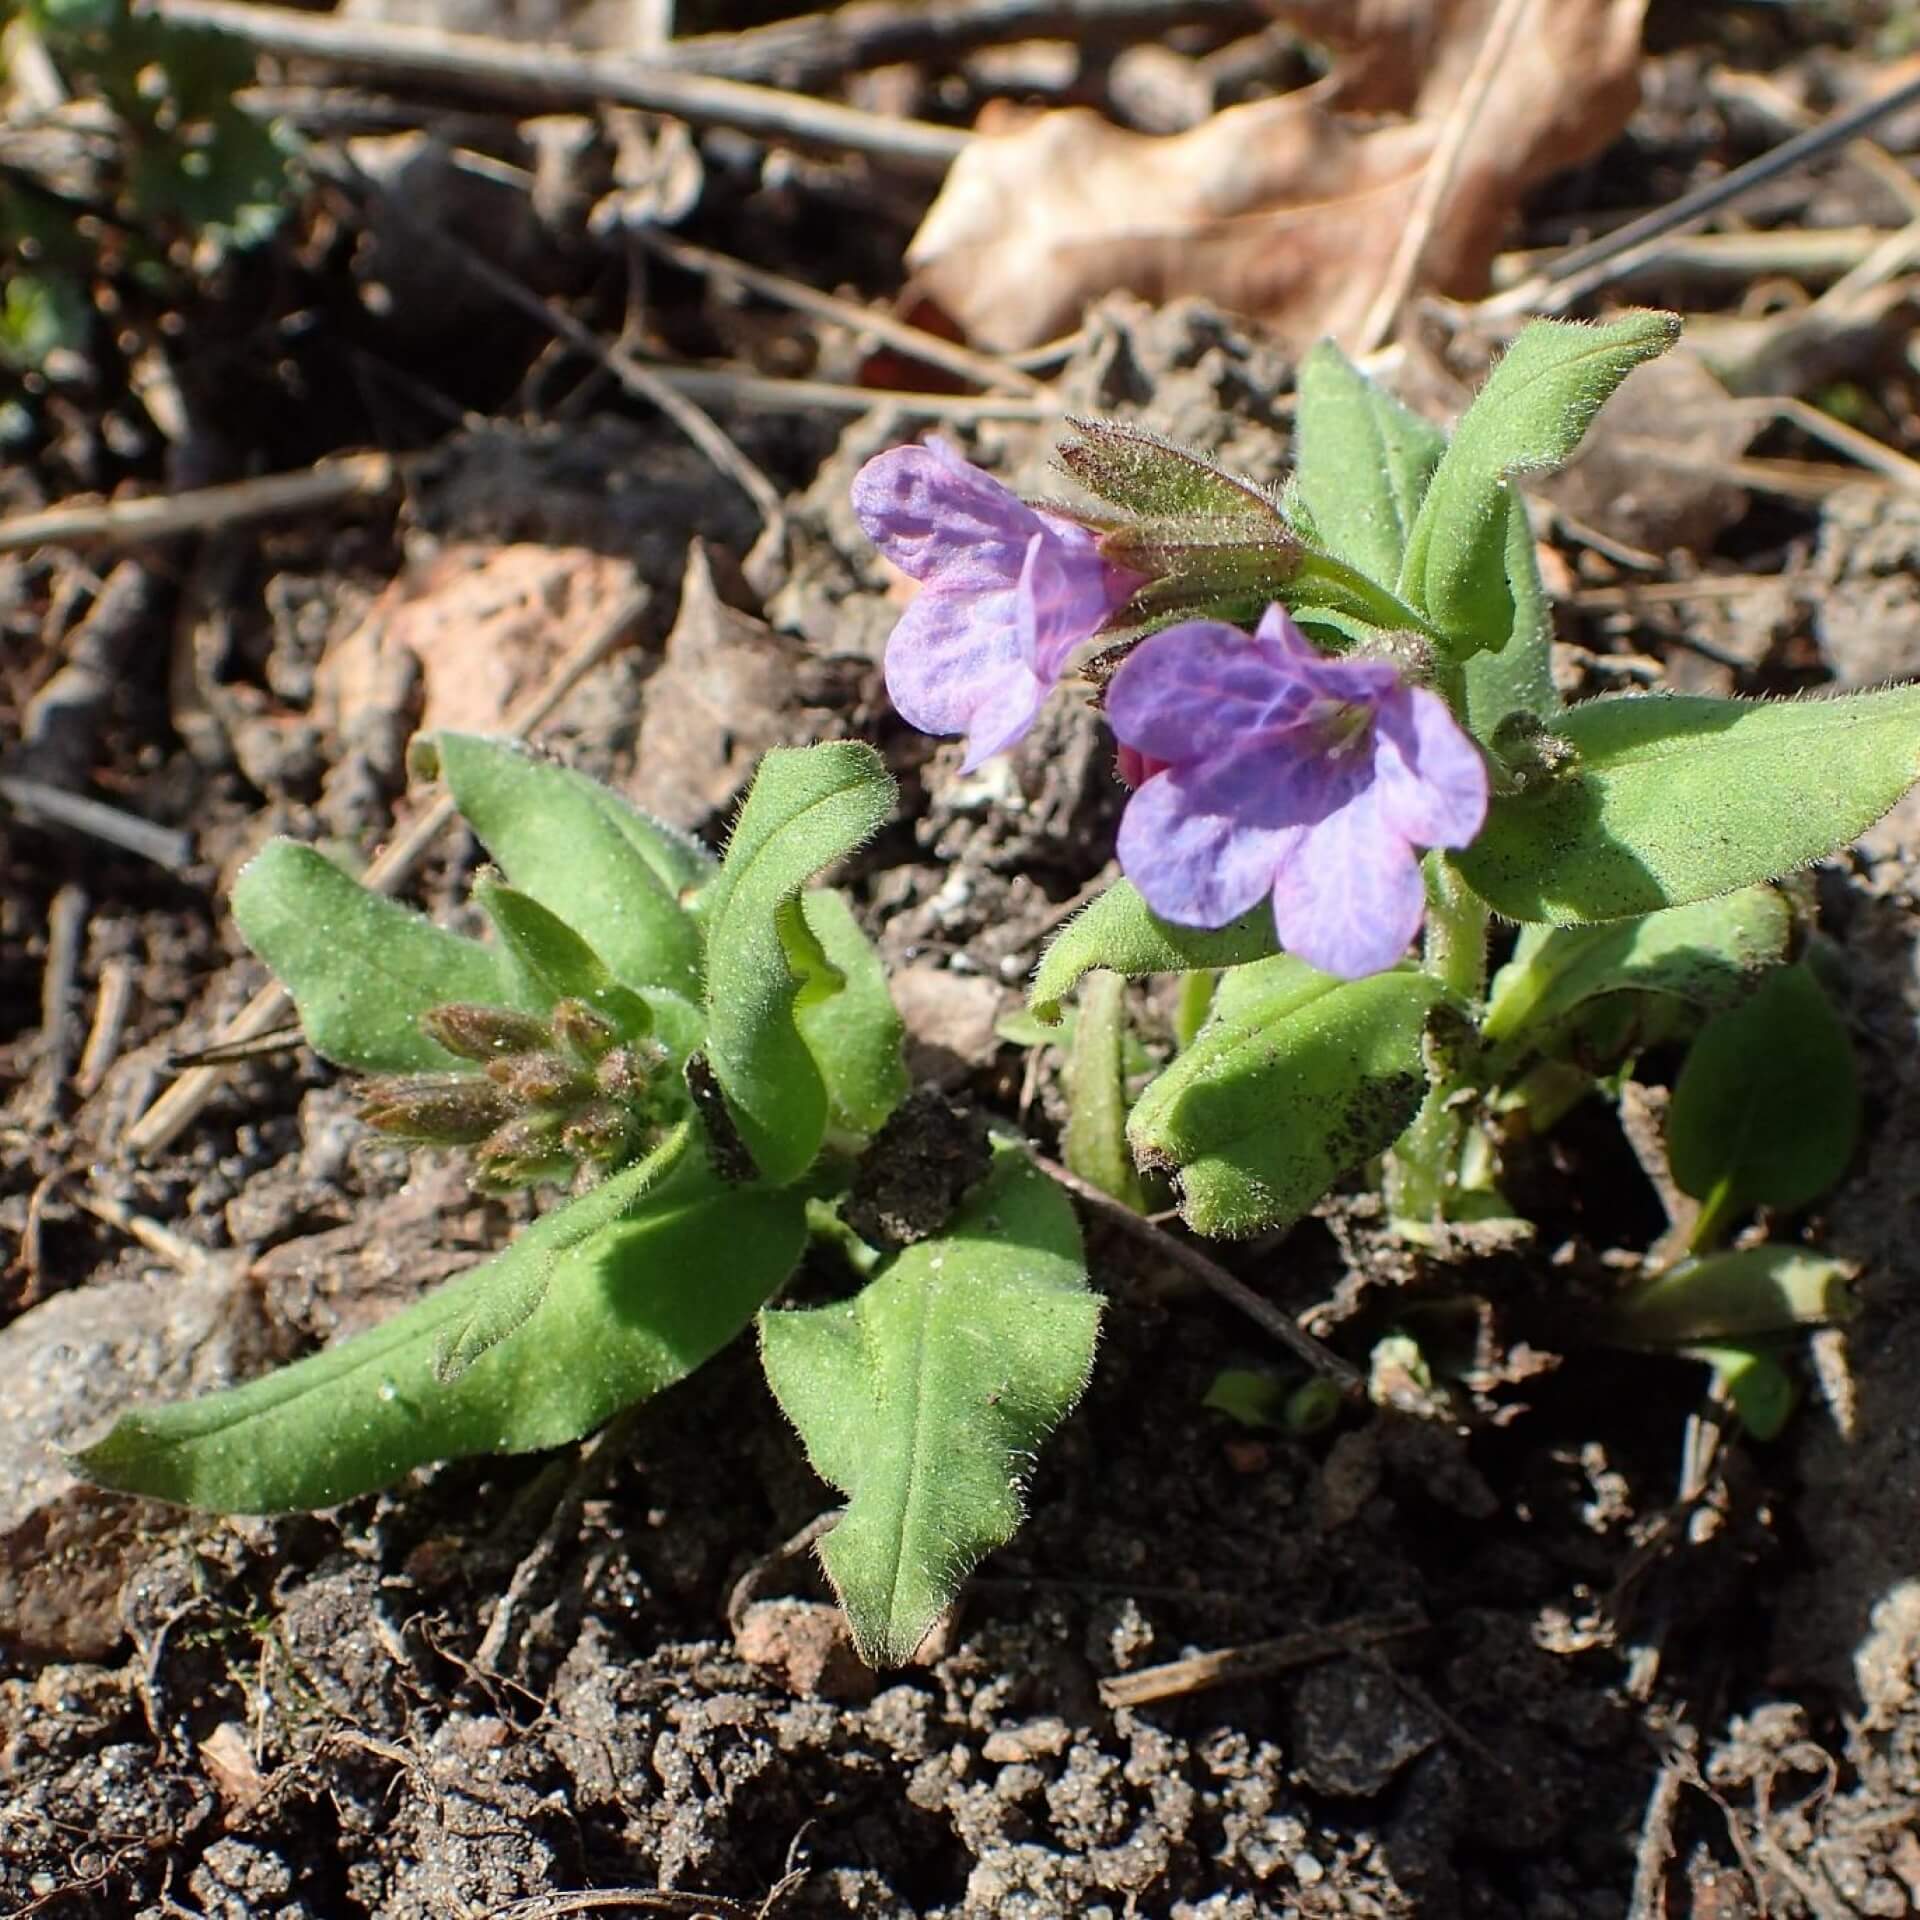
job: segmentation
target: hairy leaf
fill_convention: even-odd
[[[1545,721],[1561,706],[1551,673],[1552,616],[1540,575],[1527,503],[1516,490],[1509,501],[1506,575],[1513,602],[1513,620],[1505,643],[1473,655],[1465,664],[1465,718],[1474,736],[1484,742],[1493,743],[1506,716],[1518,712]]]
[[[685,995],[698,992],[700,980],[699,930],[680,905],[681,895],[704,881],[712,863],[690,841],[646,817],[603,785],[505,742],[467,734],[439,733],[431,743],[455,803],[512,884],[583,936],[619,980],[631,987],[660,986]]]
[[[535,1223],[512,1247],[379,1327],[235,1390],[124,1415],[104,1439],[76,1456],[77,1469],[104,1486],[232,1513],[322,1508],[392,1483],[409,1469],[436,1459],[551,1447],[588,1433],[614,1414],[680,1379],[732,1338],[792,1270],[804,1242],[803,1203],[795,1196],[720,1188],[705,1168],[690,1167],[655,1194],[644,1163]],[[544,1296],[518,1329],[446,1384],[434,1370],[442,1342],[473,1312],[477,1298],[510,1287],[526,1268],[547,1270]]]
[[[1759,886],[1628,920],[1587,927],[1524,927],[1511,959],[1495,978],[1480,1035],[1494,1053],[1488,1068],[1496,1077],[1578,1007],[1597,996],[1624,990],[1668,993],[1710,1010],[1733,1003],[1752,989],[1762,972],[1784,960],[1793,935],[1793,914],[1785,897],[1773,887]]]
[[[1893,805],[1920,774],[1920,686],[1830,698],[1767,702],[1645,694],[1585,702],[1555,719],[1550,733],[1575,749],[1576,761],[1529,791],[1496,799],[1479,839],[1452,859],[1474,890],[1498,912],[1515,920],[1574,924],[1631,918],[1774,879],[1848,845]]]
[[[1097,967],[1128,977],[1229,967],[1275,954],[1278,945],[1271,907],[1264,902],[1223,929],[1210,931],[1183,927],[1161,919],[1149,909],[1131,881],[1117,881],[1060,929],[1041,958],[1028,999],[1031,1012],[1046,1025],[1059,1022],[1062,1002],[1084,975]]]
[[[1399,579],[1408,536],[1446,443],[1443,433],[1362,374],[1331,340],[1312,347],[1299,368],[1293,489],[1321,540],[1339,558],[1385,586]]]
[[[1408,539],[1399,585],[1401,595],[1426,614],[1462,660],[1483,649],[1503,646],[1515,625],[1514,595],[1506,574],[1513,475],[1557,467],[1572,455],[1601,405],[1635,366],[1666,351],[1679,337],[1680,322],[1670,313],[1628,313],[1602,325],[1536,319],[1518,336],[1458,424],[1433,476]]]
[[[1217,1011],[1194,1043],[1150,1086],[1134,1108],[1128,1132],[1137,1160],[1177,1175],[1186,1221],[1204,1234],[1241,1235],[1290,1225],[1304,1215],[1340,1176],[1389,1146],[1414,1117],[1427,1086],[1421,1046],[1428,1014],[1442,996],[1438,984],[1420,973],[1397,972],[1320,986],[1289,971],[1265,1000],[1252,993]]]
[[[875,1665],[906,1662],[980,1557],[1013,1536],[1023,1516],[1022,1488],[1039,1445],[1071,1408],[1089,1377],[1100,1305],[1087,1287],[1077,1224],[1065,1194],[1016,1151],[1002,1148],[992,1174],[941,1237],[907,1248],[853,1300],[813,1309],[764,1313],[759,1320],[763,1359],[771,1388],[802,1436],[815,1470],[849,1497],[846,1511],[821,1551],[863,1657]]]
[[[841,984],[831,995],[796,1006],[796,1024],[825,1084],[834,1122],[859,1133],[875,1134],[910,1088],[903,1055],[904,1025],[891,997],[884,966],[841,893],[817,888],[800,897],[807,925]]]
[[[742,1143],[762,1176],[778,1185],[794,1178],[812,1162],[824,1136],[830,1106],[827,1084],[795,1016],[801,996],[823,1001],[840,979],[797,901],[808,881],[877,832],[892,809],[895,788],[876,752],[853,742],[800,749],[775,749],[765,756],[737,821],[724,862],[706,894],[708,1059]]]
[[[496,951],[437,927],[423,916],[369,891],[312,848],[284,838],[272,840],[242,870],[232,889],[231,908],[243,937],[292,995],[310,1045],[327,1060],[358,1071],[392,1073],[454,1069],[467,1065],[428,1039],[418,1026],[419,1016],[434,1006],[461,1000],[545,1011]]]
[[[498,933],[502,950],[523,983],[523,990],[543,1009],[564,998],[580,999],[612,1023],[622,1041],[646,1037],[653,1027],[653,1009],[641,994],[616,980],[589,944],[578,933],[526,893],[484,875],[475,883],[474,896]]]

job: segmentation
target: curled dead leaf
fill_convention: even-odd
[[[1223,110],[1189,131],[1165,136],[1133,133],[1082,107],[1034,114],[989,109],[974,142],[955,162],[907,253],[918,284],[979,343],[1006,352],[1071,331],[1093,300],[1121,288],[1160,302],[1191,295],[1260,319],[1300,346],[1324,334],[1353,338],[1388,268],[1435,148],[1494,10],[1493,0],[1380,0],[1347,16],[1353,50],[1328,84]],[[1638,99],[1639,33],[1646,0],[1533,0],[1493,95],[1471,124],[1422,255],[1421,285],[1461,297],[1480,292],[1511,216],[1532,186],[1603,149],[1622,130]],[[1350,105],[1401,108],[1409,117],[1386,125],[1359,120]],[[1280,16],[1320,16],[1336,9],[1279,5]]]

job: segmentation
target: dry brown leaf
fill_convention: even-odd
[[[316,715],[329,731],[350,740],[381,724],[407,731],[399,705],[416,668],[423,685],[420,728],[486,731],[495,727],[519,696],[544,679],[566,648],[632,589],[635,574],[630,562],[582,548],[518,542],[501,546],[458,543],[409,569],[379,597],[362,623],[325,654],[316,675]]]
[[[1496,0],[1375,0],[1359,9],[1277,4],[1273,10],[1326,37],[1323,14],[1368,27],[1330,84],[1222,111],[1188,132],[1164,136],[1132,133],[1081,107],[1038,114],[989,109],[907,251],[919,285],[984,346],[1017,351],[1073,329],[1093,300],[1121,288],[1160,302],[1191,295],[1266,321],[1293,343],[1354,336],[1386,273],[1432,154],[1489,22]],[[1537,183],[1603,149],[1620,132],[1638,99],[1639,32],[1646,0],[1534,0],[1491,98],[1472,124],[1422,256],[1420,286],[1464,297],[1484,290],[1489,264],[1522,197]],[[1344,108],[1355,101],[1403,109],[1409,117],[1387,125],[1360,121]]]

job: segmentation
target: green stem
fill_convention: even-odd
[[[1465,1124],[1455,1098],[1466,1083],[1458,1066],[1450,1063],[1437,1072],[1418,1114],[1389,1156],[1386,1187],[1390,1213],[1403,1232],[1415,1238],[1429,1236],[1443,1219],[1456,1177]],[[1446,988],[1451,998],[1464,1009],[1477,1009],[1486,988],[1486,954],[1489,911],[1435,855],[1428,864],[1429,909],[1423,951],[1423,969]]]
[[[1443,647],[1444,639],[1421,614],[1364,574],[1324,552],[1309,550],[1302,554],[1299,566],[1290,585],[1292,597],[1356,617],[1387,631],[1412,631]],[[1314,594],[1300,593],[1302,583],[1311,583]]]

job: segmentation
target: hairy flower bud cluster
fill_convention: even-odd
[[[655,1103],[666,1051],[650,1039],[622,1041],[614,1025],[582,1000],[565,999],[544,1019],[520,1011],[471,1003],[446,1004],[421,1015],[421,1028],[436,1044],[471,1066],[460,1070],[378,1080],[367,1089],[362,1116],[376,1129],[418,1144],[472,1148],[475,1186],[484,1192],[503,1192],[539,1183],[598,1176],[643,1152],[659,1131]]]

